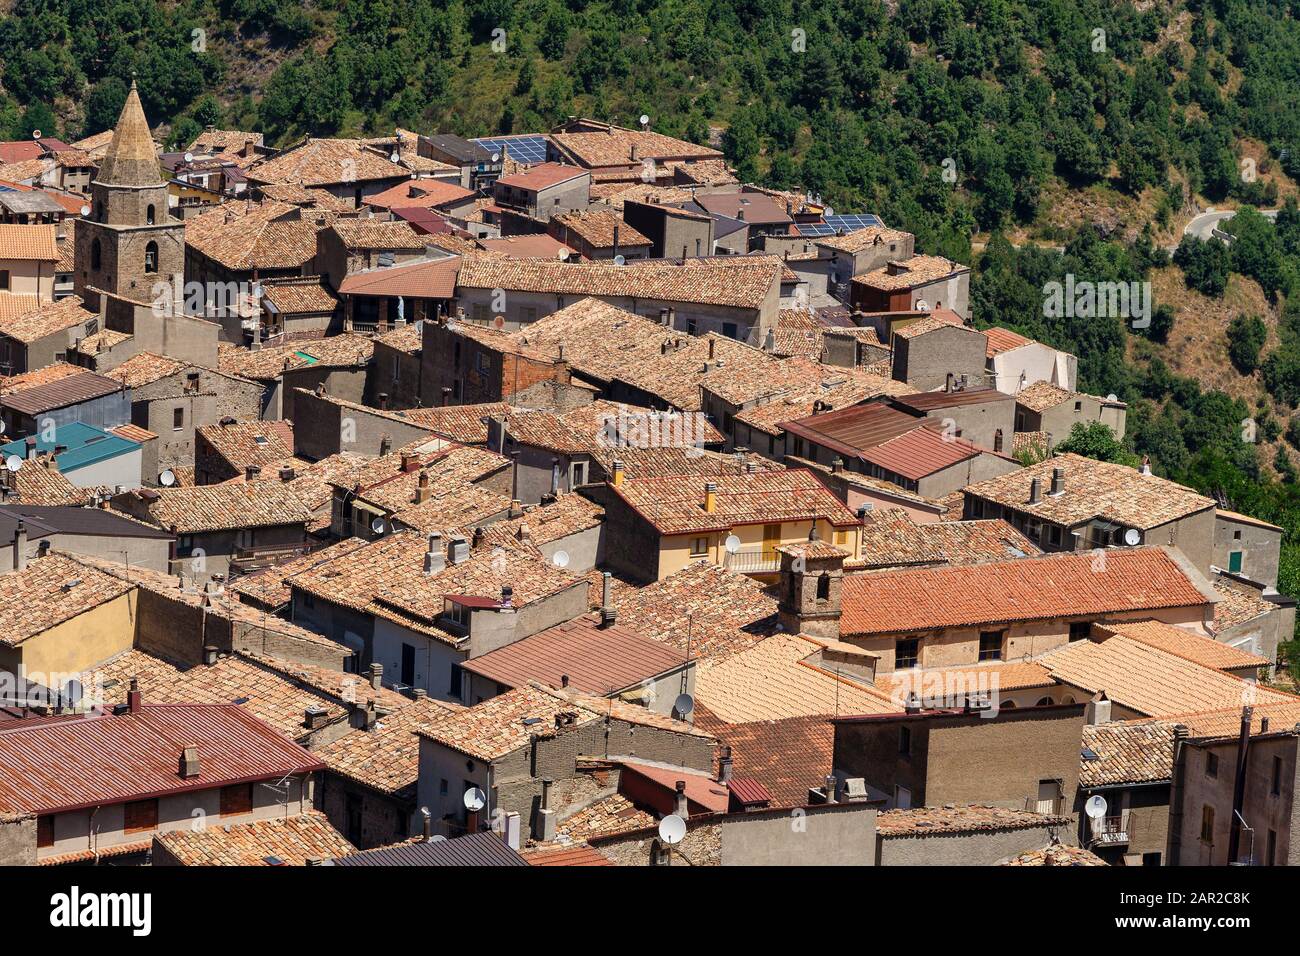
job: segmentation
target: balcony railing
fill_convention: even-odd
[[[730,570],[740,573],[751,574],[778,572],[780,565],[780,555],[774,551],[745,550],[747,551],[726,552],[724,566]]]
[[[270,567],[308,553],[311,549],[307,544],[266,547],[240,548],[232,555],[230,562],[231,570],[243,573]]]
[[[1089,845],[1120,845],[1127,844],[1130,840],[1130,823],[1127,811],[1120,815],[1104,817],[1095,821],[1089,821],[1090,830]]]

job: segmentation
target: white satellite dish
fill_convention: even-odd
[[[661,820],[659,826],[659,835],[661,840],[668,845],[675,845],[681,842],[685,835],[687,829],[685,819],[675,814],[670,814]]]
[[[34,140],[40,140],[42,137],[42,131],[39,129],[34,129],[32,135]]]
[[[556,567],[563,568],[567,567],[570,561],[570,556],[565,550],[557,550],[550,560]]]
[[[176,477],[174,473],[171,469],[166,469],[159,474],[159,484],[165,487],[170,487],[176,484]]]
[[[493,319],[493,325],[499,329],[504,327],[505,321],[504,316],[498,315]]]
[[[476,811],[482,809],[486,803],[486,797],[483,791],[477,787],[472,787],[464,792],[463,802],[466,808],[471,811]]]
[[[626,262],[626,258],[621,254],[614,256],[614,264],[618,266],[623,266]]]
[[[17,455],[9,455],[5,462],[5,466],[9,472],[18,472],[23,464],[23,459]]]
[[[647,114],[642,114],[639,118],[640,125],[644,127],[648,125],[650,119]]]
[[[501,158],[500,152],[493,152],[490,158],[493,163],[499,162]]]
[[[1105,816],[1108,808],[1106,800],[1101,795],[1094,795],[1085,802],[1085,811],[1088,817],[1095,820],[1100,819]]]
[[[385,530],[385,523],[382,516],[376,516],[371,523],[371,529],[375,534],[382,535]]]
[[[394,150],[389,156],[390,161],[394,163],[398,162],[400,158],[400,154],[398,151]]]
[[[741,545],[741,540],[734,534],[730,534],[725,540],[724,545],[727,552],[734,554],[739,552]]]
[[[917,311],[924,312],[930,311],[930,305],[924,300],[917,300],[915,307]]]
[[[1114,402],[1118,400],[1116,393],[1109,393],[1107,396],[1107,402]]]
[[[1129,528],[1124,531],[1123,538],[1125,544],[1131,547],[1135,547],[1141,543],[1141,533],[1135,528]]]
[[[80,214],[84,217],[84,216],[88,216],[91,212],[91,207],[88,205],[83,205],[80,210]]]
[[[823,216],[834,216],[835,214],[833,209],[829,206],[824,208]]]
[[[694,707],[693,697],[687,693],[682,693],[676,699],[674,703],[674,711],[684,717],[692,712]]]
[[[184,155],[184,159],[186,163],[192,162],[194,157],[192,152],[187,151]]]
[[[0,436],[5,432],[6,427],[3,421],[4,420],[0,420]]]

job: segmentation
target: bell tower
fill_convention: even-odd
[[[843,563],[850,553],[818,539],[815,527],[809,541],[779,547],[780,563],[778,618],[784,630],[789,633],[799,633],[830,640],[838,640],[840,628]]]
[[[154,301],[153,286],[184,272],[184,224],[169,217],[168,188],[161,175],[154,142],[133,80],[110,145],[91,186],[91,207],[89,216],[77,221],[74,289],[92,310],[102,311],[97,290],[142,303]]]

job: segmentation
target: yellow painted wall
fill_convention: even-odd
[[[30,678],[38,672],[44,674],[74,674],[93,667],[133,646],[136,609],[136,591],[132,591],[54,627],[20,644],[18,649],[23,667]]]
[[[687,566],[692,560],[690,550],[692,539],[700,537],[709,537],[708,561],[726,566],[725,540],[733,534],[740,539],[742,552],[759,551],[763,546],[764,524],[746,524],[727,530],[706,535],[696,534],[665,536],[660,539],[659,581]],[[794,544],[807,541],[812,527],[812,521],[793,521],[781,523],[780,545]],[[855,558],[859,556],[860,540],[860,526],[853,526],[849,530],[849,539],[843,546]],[[833,543],[835,530],[826,520],[818,520],[818,533],[824,542]]]

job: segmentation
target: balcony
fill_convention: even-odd
[[[271,567],[308,553],[311,549],[307,544],[244,548],[238,548],[230,558],[230,573],[245,573]]]
[[[780,565],[780,556],[776,551],[753,550],[742,550],[735,552],[725,552],[724,566],[729,570],[745,574],[766,574],[778,572]]]
[[[1116,846],[1127,845],[1130,841],[1130,823],[1128,810],[1119,815],[1104,817],[1094,821],[1090,819],[1087,824],[1089,828],[1089,846]]]

